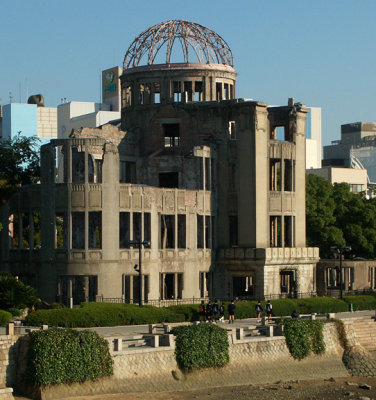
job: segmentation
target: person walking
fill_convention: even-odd
[[[221,306],[219,308],[219,313],[220,317],[219,320],[220,322],[224,322],[225,312],[225,306],[223,302],[222,302]]]
[[[255,307],[255,308],[257,315],[257,322],[261,323],[261,314],[263,309],[262,308],[261,303],[259,300],[258,302]]]
[[[212,305],[210,301],[211,300],[209,300],[206,306],[206,310],[205,308],[206,314],[206,320],[209,322],[213,321],[212,320],[213,310]]]
[[[272,303],[271,305],[270,300],[268,300],[267,305],[266,303],[265,309],[267,316],[267,317],[269,321],[272,317],[273,313],[272,308],[273,310]]]
[[[235,315],[235,309],[236,307],[233,299],[229,305],[228,304],[229,320],[229,324],[232,323],[234,323]]]
[[[204,301],[201,301],[201,303],[199,307],[199,317],[200,323],[206,322],[205,321],[205,306]]]
[[[218,319],[218,316],[219,308],[217,299],[215,299],[212,309],[213,313],[213,321],[216,323]]]

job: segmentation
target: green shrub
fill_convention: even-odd
[[[215,325],[209,324],[200,324],[196,325],[181,326],[173,328],[172,332],[176,337],[176,344],[175,355],[178,366],[184,370],[190,370],[202,368],[223,366],[229,362],[229,345],[227,331]]]
[[[51,326],[66,327],[85,327],[106,326],[129,325],[169,322],[185,322],[184,314],[178,314],[166,308],[160,308],[148,306],[139,307],[138,305],[127,304],[96,303],[82,303],[82,308],[74,309],[62,308],[64,309],[38,310],[28,315],[25,320],[25,323],[30,326],[38,326],[44,324]]]
[[[13,317],[11,313],[7,311],[3,310],[0,310],[0,325],[8,324],[8,323],[12,321]]]
[[[345,295],[344,300],[346,303],[347,311],[349,307],[349,304],[353,304],[353,309],[354,311],[361,310],[371,310],[376,309],[376,296],[374,295],[357,295],[353,296],[346,296]]]
[[[36,290],[30,286],[24,284],[19,280],[14,277],[9,273],[0,271],[0,308],[4,309],[13,308],[23,308],[30,307],[37,304],[40,301]]]
[[[53,302],[51,305],[52,310],[53,309],[56,309],[67,308],[65,304],[57,302]]]
[[[322,321],[300,319],[296,320],[292,319],[293,320],[284,320],[284,334],[287,346],[291,355],[296,359],[300,360],[308,356],[313,351],[316,355],[325,352],[325,345],[323,337],[323,325]]]
[[[58,383],[80,382],[88,380],[92,380],[104,376],[109,376],[113,374],[113,362],[109,352],[108,342],[96,333],[91,331],[77,331],[69,329],[52,329],[45,331],[36,331],[29,333],[30,340],[27,357],[26,375],[25,375],[27,382],[36,385],[46,385]]]
[[[17,308],[9,308],[8,311],[9,312],[13,315],[12,316],[16,317],[20,317],[23,313],[23,311]]]
[[[199,305],[177,305],[173,306],[170,306],[166,308],[174,313],[184,315],[185,321],[191,321],[189,322],[198,321],[199,319]]]
[[[339,312],[348,311],[348,305],[343,301],[339,299],[328,297],[315,297],[313,298],[306,298],[297,300],[298,306],[297,308],[299,312],[304,314],[315,313],[322,314]]]

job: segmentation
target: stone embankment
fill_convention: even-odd
[[[269,384],[279,381],[284,381],[312,379],[328,379],[332,377],[367,376],[376,376],[376,362],[372,350],[375,343],[376,332],[368,329],[376,329],[376,323],[372,317],[343,320],[349,344],[348,349],[342,349],[335,322],[324,324],[324,338],[327,351],[322,355],[312,355],[300,361],[294,360],[290,355],[280,328],[276,326],[266,326],[261,329],[256,327],[228,329],[230,344],[230,363],[223,368],[203,370],[184,374],[178,369],[174,354],[174,341],[167,325],[163,331],[151,327],[149,336],[107,336],[111,354],[114,360],[114,376],[93,382],[68,385],[56,385],[43,389],[41,399],[59,399],[84,395],[97,395],[106,393],[158,391],[178,391],[221,386],[260,384]],[[10,355],[3,363],[7,369],[3,383],[16,388],[16,381],[22,389],[20,377],[22,368],[14,368],[14,364],[24,365],[26,339],[20,340],[17,336],[3,337]]]

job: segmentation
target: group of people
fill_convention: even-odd
[[[265,310],[268,320],[269,320],[272,318],[273,314],[273,307],[270,301],[269,299],[265,306]],[[256,312],[257,314],[257,318],[258,322],[261,322],[261,315],[263,311],[263,309],[260,301],[259,300],[255,307]]]
[[[200,322],[212,322],[216,323],[217,321],[224,322],[225,316],[225,305],[222,301],[220,307],[216,299],[212,304],[210,299],[206,305],[202,300],[199,308],[199,312]],[[229,323],[233,323],[235,318],[235,304],[234,300],[228,305]]]

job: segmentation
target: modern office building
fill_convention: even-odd
[[[121,83],[121,124],[106,124],[98,128],[85,127],[71,131],[43,146],[41,152],[41,184],[22,188],[1,210],[1,221],[11,229],[1,231],[1,262],[12,272],[36,286],[43,298],[49,301],[73,299],[75,303],[85,300],[111,301],[115,298],[130,302],[137,301],[140,295],[145,302],[162,304],[174,299],[185,299],[190,302],[209,297],[225,298],[238,297],[296,296],[315,293],[315,270],[319,257],[318,248],[306,248],[305,213],[305,185],[306,155],[305,126],[308,109],[290,98],[286,106],[268,107],[267,103],[236,98],[236,76],[230,47],[218,34],[198,24],[178,20],[159,24],[144,31],[130,46],[125,55]],[[177,43],[182,43],[183,63],[172,59]],[[140,274],[139,249],[130,241],[141,243],[142,269]],[[164,63],[160,61],[166,48]]]

